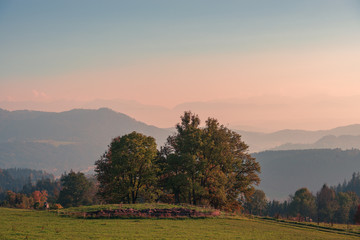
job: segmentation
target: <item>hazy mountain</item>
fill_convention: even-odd
[[[360,147],[360,144],[356,144],[356,140],[360,134],[360,124],[356,124],[327,130],[312,131],[296,130],[283,130],[271,133],[247,132],[249,131],[234,130],[242,135],[243,139],[250,147],[250,152],[257,152],[271,149],[278,150],[325,148],[337,148],[348,149]]]
[[[323,137],[317,141],[311,144],[295,144],[289,143],[281,145],[273,149],[274,150],[284,150],[305,149],[313,149],[332,148],[332,149],[336,148],[340,148],[345,150],[348,149],[354,149],[352,148],[360,149],[360,136],[345,135],[337,136],[332,135],[328,135],[324,137]]]
[[[121,113],[118,113],[106,108],[102,108],[97,110],[90,110],[78,109],[59,113],[32,111],[12,111],[0,110],[0,168],[20,167],[24,167],[36,169],[43,169],[58,174],[66,170],[74,169],[75,170],[86,169],[94,165],[94,163],[106,149],[112,138],[135,131],[151,136],[156,138],[158,145],[163,145],[167,137],[171,134],[170,130],[157,128],[157,127],[147,125]]]
[[[345,126],[354,123],[360,123],[359,107],[360,96],[336,97],[316,94],[312,96],[296,97],[291,97],[272,95],[263,95],[251,97],[239,96],[235,99],[217,99],[206,101],[191,101],[172,105],[172,103],[161,103],[160,106],[154,103],[144,104],[136,101],[121,99],[99,99],[88,101],[52,99],[36,99],[23,101],[7,100],[0,100],[0,107],[9,110],[29,109],[41,111],[61,112],[76,108],[87,109],[97,109],[101,107],[106,107],[130,116],[145,123],[159,127],[173,127],[183,112],[189,110],[199,115],[204,123],[207,117],[212,117],[218,119],[221,123],[233,129],[260,132],[272,132],[283,129],[329,129],[335,126]]]
[[[11,112],[0,109],[0,142],[10,141],[15,140],[19,141],[40,140],[50,140],[80,143],[86,142],[106,144],[110,142],[111,138],[128,133],[134,130],[155,137],[159,143],[164,142],[168,134],[167,130],[161,129],[154,126],[150,126],[136,120],[124,114],[115,112],[106,108],[102,108],[97,110],[91,110],[77,109],[60,113],[29,111],[15,111]]]
[[[294,194],[296,190],[302,187],[307,187],[314,193],[319,190],[324,183],[330,185],[336,185],[351,177],[352,173],[360,171],[360,150],[355,149],[351,150],[329,149],[313,149],[311,150],[268,151],[260,152],[253,155],[261,165],[261,183],[259,187],[263,190],[270,199],[286,199],[290,194]]]

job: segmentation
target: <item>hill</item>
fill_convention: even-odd
[[[259,187],[263,190],[270,199],[286,199],[290,194],[294,194],[296,190],[302,187],[306,187],[315,194],[325,182],[329,185],[336,185],[344,181],[344,179],[349,179],[353,173],[360,171],[360,151],[356,149],[349,150],[333,149],[312,149],[310,150],[298,150],[276,151],[266,151],[254,154],[253,155],[261,165],[261,183]]]
[[[155,137],[157,141],[158,145],[162,145],[171,133],[170,130],[162,129],[140,122],[124,114],[115,112],[106,108],[102,108],[97,110],[76,109],[69,111],[57,113],[49,112],[29,111],[25,110],[21,111],[8,111],[0,109],[0,168],[22,167],[23,168],[42,169],[55,174],[61,174],[63,171],[72,169],[77,170],[85,170],[93,166],[94,163],[105,151],[112,138],[135,131]]]

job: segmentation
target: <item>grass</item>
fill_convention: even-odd
[[[319,223],[319,226],[322,227],[328,227],[333,228],[340,229],[348,231],[359,232],[360,234],[360,225],[344,224],[335,224],[331,225],[330,223]],[[317,225],[316,221],[310,224]]]
[[[219,218],[193,219],[93,219],[82,219],[67,217],[60,217],[54,212],[4,208],[0,208],[0,239],[270,239],[355,239],[360,237],[348,235],[346,232],[335,231],[337,230],[327,232],[319,230],[315,227],[298,225],[275,221],[276,220],[258,218],[250,219],[232,216],[232,217],[223,216]],[[72,210],[90,211],[99,209],[99,206],[67,209],[61,211]],[[147,206],[141,205],[137,205],[138,208],[146,208]],[[114,207],[117,205],[106,205],[101,207]],[[161,208],[157,204],[156,207]]]

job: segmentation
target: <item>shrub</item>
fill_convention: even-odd
[[[56,209],[62,209],[63,208],[61,204],[57,203],[51,206],[53,207],[50,208],[54,209],[58,210]]]

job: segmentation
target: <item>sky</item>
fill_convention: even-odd
[[[0,0],[0,108],[11,110],[25,109],[49,111],[61,111],[82,107],[109,107],[134,117],[138,120],[160,127],[172,127],[183,110],[192,110],[200,114],[202,118],[215,117],[225,124],[256,130],[272,131],[286,128],[307,129],[324,129],[360,122],[360,27],[360,0],[273,0],[239,0],[235,1],[191,0],[173,1],[163,0],[95,1],[91,0],[63,1],[31,0]]]

